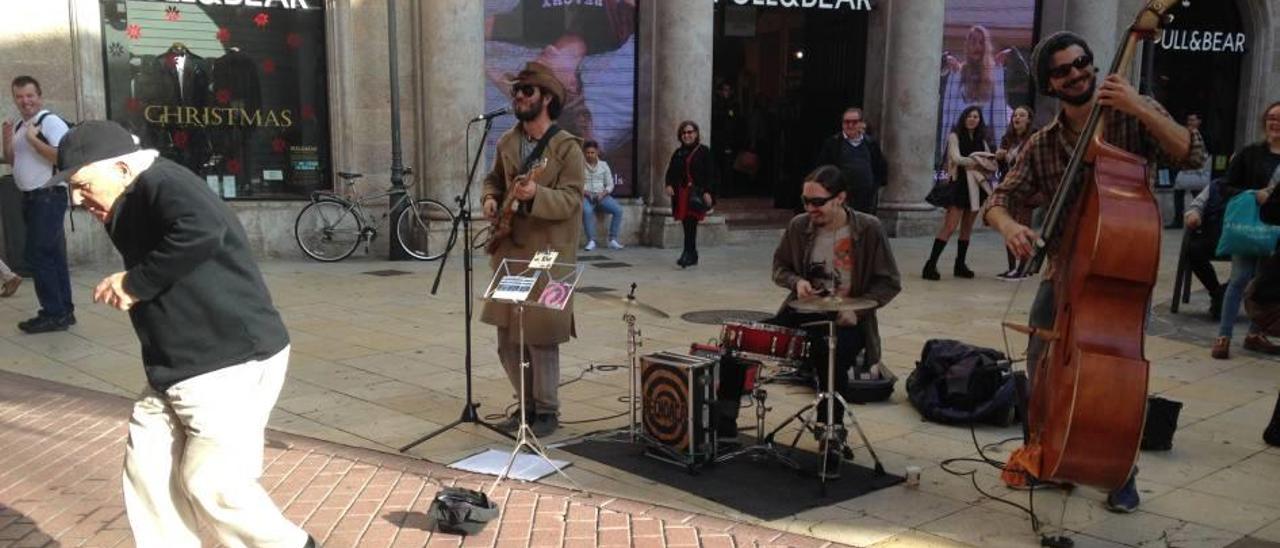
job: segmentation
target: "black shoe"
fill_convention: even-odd
[[[308,540],[304,547],[305,548],[320,548],[321,546],[319,542],[312,536],[308,535]]]
[[[676,264],[682,268],[688,267],[689,262],[689,255],[687,251],[686,251],[677,259]]]
[[[510,433],[514,433],[519,430],[520,422],[520,414],[519,409],[511,413],[508,417],[501,422],[495,424],[492,426],[503,432]]]
[[[23,331],[29,334],[33,334],[67,330],[75,321],[74,316],[70,314],[60,317],[40,316],[19,324],[19,328]]]
[[[1116,513],[1131,513],[1137,510],[1140,503],[1140,497],[1136,487],[1136,478],[1137,470],[1135,469],[1131,474],[1126,483],[1118,489],[1108,494],[1106,505],[1107,510]]]
[[[538,414],[530,424],[531,432],[538,437],[545,437],[550,435],[559,427],[558,416],[554,413],[547,413],[543,414]]]
[[[833,444],[828,449],[824,441],[820,446],[820,454],[824,455],[819,474],[822,479],[839,479],[842,460],[842,451]]]
[[[965,264],[961,263],[955,265],[953,271],[954,277],[960,278],[971,279],[975,277],[975,271],[970,270]]]
[[[1265,429],[1263,436],[1264,442],[1268,444],[1268,445],[1280,447],[1280,422],[1274,421]]]
[[[926,263],[921,275],[923,279],[927,280],[938,281],[941,277],[934,264],[930,263]]]

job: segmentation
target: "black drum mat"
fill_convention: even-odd
[[[845,501],[904,481],[903,477],[891,474],[877,475],[874,470],[860,464],[869,464],[870,456],[865,450],[855,449],[857,461],[853,463],[846,461],[841,467],[841,478],[827,481],[825,497],[815,472],[820,463],[820,457],[812,452],[781,450],[801,465],[802,471],[794,471],[781,464],[749,456],[743,456],[721,463],[701,467],[693,474],[682,466],[665,462],[644,454],[645,446],[637,444],[600,441],[584,441],[558,448],[568,452],[701,497],[763,520],[772,520],[795,515],[806,510]],[[754,443],[753,437],[739,436],[744,443]]]

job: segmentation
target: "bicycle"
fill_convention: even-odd
[[[411,199],[408,192],[416,180],[400,189],[394,189],[366,196],[357,196],[353,193],[356,180],[364,176],[360,173],[336,172],[344,185],[344,192],[340,194],[332,191],[316,191],[311,194],[309,203],[299,213],[295,221],[295,239],[301,250],[312,259],[323,262],[338,262],[350,256],[364,241],[367,255],[370,243],[377,237],[377,226],[395,211],[400,210],[394,225],[401,249],[416,260],[431,261],[440,258],[455,244],[457,237],[453,212],[441,202],[431,199]],[[378,219],[365,210],[365,204],[398,195],[394,205]],[[405,169],[405,176],[412,175],[412,169]]]

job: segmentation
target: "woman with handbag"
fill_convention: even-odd
[[[714,159],[709,148],[701,144],[699,127],[694,121],[684,120],[678,126],[678,137],[680,145],[672,154],[665,176],[665,193],[672,198],[672,216],[682,223],[684,234],[683,252],[676,263],[682,268],[695,265],[699,262],[696,243],[697,225],[714,206],[713,194],[718,182],[718,175]]]
[[[1016,162],[1024,146],[1035,131],[1032,126],[1033,114],[1029,106],[1020,105],[1015,107],[1010,117],[1008,129],[1001,139],[999,147],[995,153],[999,168],[1001,181]],[[1006,249],[1008,270],[996,276],[1004,281],[1017,281],[1022,278],[1018,275],[1019,269],[1026,260],[1018,262],[1012,252]],[[1020,211],[1013,212],[1015,220],[1025,226],[1031,226],[1033,209],[1024,209]]]
[[[1222,194],[1230,209],[1230,202],[1236,199],[1249,199],[1250,195],[1240,196],[1248,191],[1254,191],[1251,196],[1259,204],[1264,203],[1274,187],[1274,183],[1280,179],[1280,102],[1273,102],[1265,111],[1263,120],[1265,139],[1246,146],[1234,155],[1229,165]],[[1232,254],[1231,259],[1231,273],[1223,301],[1218,334],[1211,351],[1211,356],[1216,359],[1228,359],[1230,355],[1230,343],[1246,286],[1253,278],[1263,257],[1256,255]],[[1270,342],[1256,323],[1250,321],[1250,330],[1243,343],[1245,349],[1271,354],[1280,353],[1280,347]],[[1224,228],[1223,240],[1231,237]]]
[[[922,277],[927,280],[940,280],[936,264],[952,233],[959,227],[960,231],[957,254],[952,273],[958,278],[973,278],[976,274],[966,266],[966,257],[974,222],[981,207],[991,190],[990,179],[997,170],[996,157],[992,152],[987,129],[981,110],[978,106],[970,106],[962,112],[947,139],[946,161],[948,168],[949,182],[939,183],[945,185],[944,194],[935,205],[946,208],[946,217],[935,238],[931,254],[922,271]]]

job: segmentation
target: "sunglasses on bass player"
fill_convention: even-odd
[[[1072,62],[1056,66],[1052,68],[1048,71],[1048,75],[1052,78],[1064,78],[1070,75],[1072,69],[1084,70],[1092,65],[1093,60],[1090,55],[1086,54],[1078,57]]]

